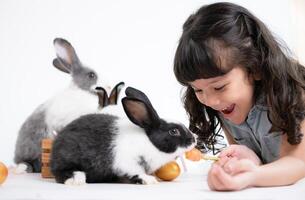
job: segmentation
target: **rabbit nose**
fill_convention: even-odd
[[[196,141],[194,137],[190,137],[192,138],[189,138],[190,143],[194,143]]]
[[[195,143],[196,143],[196,139],[193,137],[188,138],[186,139],[186,143],[187,145],[191,145]]]

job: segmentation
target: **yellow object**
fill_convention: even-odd
[[[208,160],[217,161],[219,160],[219,158],[215,156],[211,156],[205,155],[203,157],[204,160]]]
[[[185,153],[185,157],[189,160],[194,161],[198,161],[202,159],[206,160],[210,160],[215,161],[219,160],[219,158],[215,156],[210,156],[202,154],[198,149],[195,148]]]
[[[0,163],[0,185],[5,181],[8,175],[8,170],[6,166],[1,162]]]
[[[173,161],[166,164],[156,171],[155,174],[157,177],[164,181],[171,181],[173,180],[180,175],[180,168],[178,164],[174,161]]]
[[[194,148],[193,149],[185,153],[186,160],[187,159],[193,161],[198,161],[202,159],[203,157],[202,153],[198,150],[199,149]]]

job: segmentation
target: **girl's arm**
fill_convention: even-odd
[[[255,177],[254,186],[272,186],[287,185],[292,184],[296,182],[305,176],[305,139],[303,138],[300,144],[296,145],[290,145],[287,141],[287,136],[286,134],[282,136],[282,141],[280,155],[280,159],[271,163],[259,167],[256,173]],[[305,120],[303,120],[301,127],[301,131],[305,136]]]
[[[281,147],[280,158],[278,160],[268,164],[258,166],[252,161],[248,159],[231,159],[223,165],[220,165],[216,163],[214,164],[209,172],[208,177],[208,183],[211,189],[216,190],[239,190],[247,187],[254,186],[273,186],[288,185],[292,184],[305,177],[305,141],[304,137],[300,144],[296,145],[290,145],[287,141],[287,136],[283,135]],[[304,135],[305,131],[305,119],[301,125],[301,131]]]

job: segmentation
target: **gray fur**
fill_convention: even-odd
[[[72,70],[72,78],[74,83],[80,88],[87,91],[90,91],[92,85],[95,85],[97,82],[98,77],[97,73],[93,70],[89,68],[82,66],[80,69],[79,67],[74,70]],[[91,78],[90,77],[90,73],[95,77]],[[80,64],[79,66],[81,66]],[[85,77],[87,78],[84,78]]]
[[[147,162],[143,156],[139,156],[139,160],[138,164],[142,166],[142,167],[145,171],[147,174],[151,171],[149,163]]]
[[[36,163],[40,163],[41,145],[40,145],[42,138],[47,137],[47,127],[45,123],[45,114],[43,105],[40,105],[34,112],[23,124],[20,129],[16,144],[15,153],[15,157],[14,159],[15,163],[25,163],[28,167],[27,172],[35,172],[40,171],[40,164]],[[33,163],[33,165],[27,164],[29,163]]]

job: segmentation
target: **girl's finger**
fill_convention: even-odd
[[[222,168],[218,167],[217,172],[217,174],[215,174],[215,182],[219,183],[217,189],[220,190],[225,191],[229,190],[233,190],[235,188],[235,184],[232,176],[231,176],[225,172]]]
[[[235,157],[233,157],[229,159],[228,160],[223,167],[224,171],[229,174],[232,174],[232,166],[239,160]]]
[[[224,157],[232,157],[230,156],[234,155],[235,151],[235,146],[233,145],[230,146],[222,150],[219,155],[219,158]]]
[[[247,159],[242,159],[234,162],[230,162],[223,168],[228,168],[228,171],[230,171],[230,174],[233,175],[244,172],[248,171],[252,171],[256,166],[251,160]]]
[[[226,164],[230,159],[230,157],[225,156],[223,157],[219,157],[219,160],[214,164],[217,164],[222,167],[226,165]]]

